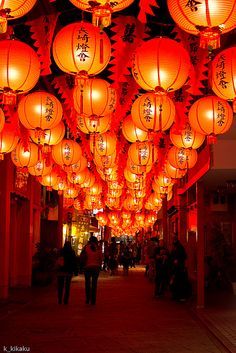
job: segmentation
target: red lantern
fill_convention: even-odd
[[[37,0],[5,0],[1,2],[0,7],[0,25],[1,29],[0,33],[5,33],[7,29],[7,21],[16,19],[17,18],[21,17],[28,13],[33,7],[35,4]]]
[[[63,195],[66,198],[73,198],[73,199],[77,197],[79,192],[78,191],[78,190],[71,186],[68,187],[68,188],[64,190]]]
[[[124,136],[129,142],[144,141],[148,140],[148,133],[145,131],[137,127],[134,123],[130,115],[123,120],[122,127],[122,132]]]
[[[236,110],[235,104],[236,90],[236,84],[235,86],[236,78],[236,50],[235,46],[222,51],[216,56],[212,62],[211,71],[211,81],[212,89],[217,96],[224,99],[229,100],[234,100],[234,113]]]
[[[19,140],[19,136],[16,133],[15,129],[13,129],[11,125],[9,127],[9,124],[5,124],[4,128],[3,129],[0,133],[0,160],[3,159],[4,154],[8,153],[14,150],[16,147]]]
[[[166,161],[166,163],[164,167],[164,170],[167,175],[171,178],[176,179],[182,178],[187,172],[187,169],[182,169],[176,168],[171,165],[169,161]]]
[[[117,139],[115,134],[110,132],[106,132],[106,133],[95,135],[91,135],[90,138],[90,148],[91,152],[95,154],[96,153],[101,156],[104,156],[111,155],[115,152]]]
[[[38,57],[36,53],[31,47],[24,43],[17,40],[0,40],[0,55],[1,59],[0,64],[0,89],[3,90],[5,97],[4,103],[6,104],[8,99],[14,98],[16,93],[23,93],[27,92],[33,88],[37,82],[39,78],[40,74],[40,63]],[[15,103],[14,101],[9,103]]]
[[[111,23],[111,14],[114,12],[119,11],[129,6],[134,0],[119,0],[115,1],[105,0],[99,0],[99,2],[92,2],[89,0],[70,0],[74,5],[83,11],[87,11],[92,12],[93,15],[92,20],[93,25],[97,26],[101,25],[102,27],[106,27],[110,25]]]
[[[55,96],[51,94],[46,92],[41,91],[31,93],[21,99],[18,106],[18,112],[19,118],[22,124],[28,129],[36,129],[40,130],[51,129],[58,125],[62,118],[62,107],[60,102]]]
[[[87,168],[82,171],[74,173],[69,172],[68,175],[68,180],[73,184],[81,184],[85,183],[88,178],[89,178],[90,172]]]
[[[79,115],[84,114],[90,117],[97,117],[104,116],[113,112],[116,106],[116,102],[117,98],[115,89],[111,87],[109,83],[102,79],[93,78],[84,80],[84,79],[78,80],[73,92],[74,106]]]
[[[29,130],[29,132],[30,136],[33,141],[33,142],[38,143],[42,145],[46,144],[47,145],[55,145],[62,141],[63,137],[64,139],[65,131],[65,126],[63,122],[61,121],[60,123],[53,128],[52,129],[44,130],[42,134],[38,134],[38,132],[34,130]]]
[[[46,175],[50,173],[52,169],[52,164],[47,165],[46,160],[40,159],[42,160],[38,160],[38,161],[34,166],[30,167],[28,167],[28,171],[31,175],[35,176],[39,176]]]
[[[92,133],[104,133],[108,131],[110,127],[111,119],[111,115],[107,115],[103,117],[99,117],[99,118],[95,116],[91,117],[89,117],[85,115],[79,115],[77,118],[77,125],[79,129],[83,132],[87,134]]]
[[[83,210],[83,206],[81,201],[78,197],[74,199],[73,205],[75,209],[80,211]]]
[[[116,158],[116,152],[110,155],[101,156],[95,152],[94,157],[94,161],[95,165],[99,168],[111,168],[115,166]]]
[[[214,134],[212,135],[222,134],[228,131],[232,124],[233,120],[233,113],[231,108],[229,104],[224,100],[215,96],[208,96],[199,99],[192,105],[189,111],[189,121],[192,128],[197,131],[203,134],[207,135]]]
[[[138,166],[144,166],[151,165],[156,162],[156,161],[158,157],[158,151],[155,145],[148,141],[144,141],[146,142],[136,142],[130,145],[128,152],[129,159],[133,162],[132,163]]]
[[[19,143],[16,147],[11,153],[11,158],[13,163],[18,167],[31,167],[36,165],[38,161],[38,149],[37,145],[33,143],[29,143],[26,150],[22,143]]]
[[[0,107],[0,132],[3,130],[5,122],[5,116],[3,111]]]
[[[43,175],[40,179],[39,177],[39,182],[44,186],[46,186],[48,190],[52,190],[52,187],[57,184],[58,180],[58,173],[56,171],[52,170],[49,174],[45,175]]]
[[[82,155],[80,159],[77,163],[73,164],[68,168],[68,172],[77,173],[84,171],[88,166],[88,164],[87,159],[83,156]]]
[[[188,53],[181,44],[171,39],[162,37],[160,38],[155,38],[145,42],[137,49],[134,60],[132,71],[134,78],[141,87],[146,90],[154,90],[158,92],[165,90],[166,91],[172,91],[181,88],[185,83],[188,77],[190,68],[190,61]]]
[[[170,137],[171,141],[176,147],[183,148],[191,148],[196,149],[200,147],[203,143],[205,139],[205,135],[194,130],[189,123],[186,123],[184,127],[179,132],[174,124],[170,130]]]
[[[229,0],[215,0],[211,1],[207,0],[195,1],[177,0],[167,0],[168,7],[171,15],[174,20],[180,28],[189,33],[196,35],[200,35],[200,47],[205,48],[218,48],[220,45],[220,34],[228,32],[236,27],[236,6],[235,1]]]
[[[173,101],[167,96],[154,93],[150,92],[143,95],[136,99],[132,105],[131,114],[134,124],[141,129],[145,130],[160,131],[158,130],[164,131],[170,128],[174,121],[175,117],[175,107]]]
[[[80,160],[82,153],[82,151],[80,145],[76,142],[72,140],[68,139],[63,139],[60,143],[52,147],[52,156],[55,162],[60,165],[66,167],[71,166],[69,165],[75,164]]]
[[[132,173],[137,174],[149,173],[150,172],[152,168],[152,164],[148,164],[144,166],[140,165],[138,165],[134,164],[132,160],[129,158],[128,158],[126,166]]]
[[[72,74],[80,74],[85,72],[90,75],[94,75],[100,73],[107,65],[110,59],[111,49],[110,40],[106,34],[98,28],[87,22],[76,22],[63,27],[57,34],[54,40],[53,47],[53,57],[58,67],[64,72]]]
[[[196,151],[197,150],[180,148],[174,146],[169,150],[167,159],[173,167],[183,169],[187,169],[192,168],[196,164],[198,155]]]

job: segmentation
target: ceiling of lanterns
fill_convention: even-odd
[[[20,174],[28,172],[36,177],[41,184],[64,193],[65,207],[73,206],[79,210],[105,209],[96,216],[102,225],[108,224],[118,231],[132,232],[155,223],[157,212],[161,209],[163,197],[172,198],[174,186],[197,162],[199,148],[207,143],[205,137],[224,133],[229,129],[233,118],[232,108],[227,99],[234,100],[235,91],[225,95],[219,92],[219,76],[221,87],[232,79],[222,67],[228,65],[232,51],[222,58],[221,51],[233,45],[234,32],[232,23],[229,33],[221,36],[221,49],[209,50],[209,46],[218,46],[219,38],[209,44],[206,33],[201,34],[201,49],[199,45],[199,37],[188,33],[177,26],[168,12],[166,1],[124,1],[128,7],[112,14],[111,24],[102,31],[91,24],[92,15],[73,6],[77,1],[44,1],[37,2],[27,16],[9,22],[7,34],[0,34],[0,52],[17,50],[23,71],[32,76],[27,88],[25,81],[17,87],[11,87],[11,71],[7,76],[6,83],[1,83],[3,91],[0,115],[1,149],[2,154],[9,153]],[[183,1],[190,11],[195,12],[201,1]],[[208,73],[212,61],[215,68],[212,75],[213,88],[218,97],[212,92]],[[73,40],[76,44],[78,64],[73,58]],[[175,16],[174,1],[169,0],[170,13]],[[89,62],[89,52],[91,46],[98,48]],[[101,21],[94,15],[93,22],[109,23],[109,18]],[[14,31],[15,41],[7,39]],[[209,120],[209,110],[212,123],[204,123],[204,119]],[[2,63],[0,69],[5,70]]]

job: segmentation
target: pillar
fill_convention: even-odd
[[[205,257],[205,235],[204,218],[205,220],[204,213],[204,189],[202,183],[198,182],[196,187],[197,209],[197,304],[197,308],[204,308],[205,304],[205,273],[204,269]]]
[[[5,300],[8,296],[9,284],[9,262],[10,232],[10,200],[11,178],[11,172],[9,164],[9,158],[1,162],[0,173],[0,245],[1,243],[0,250],[0,298]]]

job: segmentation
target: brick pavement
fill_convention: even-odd
[[[131,269],[128,278],[121,275],[112,277],[107,274],[102,274],[99,280],[97,306],[89,306],[84,304],[84,282],[82,276],[73,279],[70,302],[68,306],[56,304],[56,286],[28,291],[27,297],[22,298],[23,303],[9,306],[0,310],[0,352],[15,346],[24,346],[34,353],[181,353],[217,353],[225,351],[200,323],[194,319],[186,304],[172,302],[169,297],[157,300],[153,298],[153,284],[146,279],[143,271]]]

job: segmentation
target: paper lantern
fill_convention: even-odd
[[[51,129],[58,125],[62,118],[62,107],[60,101],[53,95],[47,92],[41,91],[31,93],[21,99],[18,106],[18,112],[19,118],[22,124],[28,129],[35,129],[42,130]]]
[[[160,186],[166,187],[174,185],[173,184],[173,182],[171,178],[167,175],[163,173],[161,173],[157,176],[154,176],[154,183],[155,183]]]
[[[88,167],[88,163],[86,158],[83,156],[81,156],[81,157],[77,163],[73,164],[68,168],[68,172],[77,173],[81,172],[87,168]]]
[[[39,134],[38,131],[33,130],[29,130],[29,133],[31,138],[33,142],[43,145],[55,145],[62,141],[65,135],[65,126],[63,122],[61,121],[60,123],[53,128],[51,129],[44,130],[43,133]]]
[[[83,170],[83,171],[75,173],[73,172],[71,173],[70,171],[68,174],[68,179],[70,183],[75,184],[81,184],[85,183],[85,181],[89,178],[90,172],[87,168]]]
[[[97,167],[102,168],[111,168],[115,166],[116,158],[116,151],[114,151],[113,154],[109,155],[101,156],[99,154],[95,152],[94,155],[94,162]]]
[[[80,9],[84,11],[92,12],[92,21],[93,25],[106,27],[110,25],[111,23],[111,13],[119,11],[129,6],[134,0],[119,0],[115,1],[105,0],[99,0],[99,2],[87,0],[70,0],[72,4],[73,4]]]
[[[49,174],[45,175],[44,175],[38,179],[40,183],[44,186],[46,186],[48,190],[52,190],[52,188],[58,181],[58,173],[54,170],[52,170]]]
[[[135,173],[130,172],[130,170],[126,168],[124,170],[124,176],[127,181],[132,182],[138,182],[143,180],[143,175],[133,174]]]
[[[68,139],[64,139],[58,144],[53,146],[52,149],[52,157],[56,163],[60,165],[60,166],[67,167],[71,165],[75,164],[80,160],[82,153],[82,151],[80,145],[76,142],[72,140]]]
[[[111,121],[111,116],[110,114],[103,117],[99,117],[93,116],[94,117],[89,117],[85,115],[79,115],[77,118],[77,125],[79,129],[83,132],[87,134],[92,133],[104,133],[108,131],[110,127]]]
[[[133,76],[138,84],[145,90],[151,90],[159,92],[162,91],[174,91],[182,87],[185,83],[188,77],[190,68],[190,61],[188,53],[181,44],[171,39],[162,37],[152,39],[145,42],[139,47],[137,48],[133,63],[132,72]]]
[[[182,178],[187,172],[187,169],[181,169],[173,167],[169,162],[170,161],[166,161],[164,168],[165,173],[171,178],[176,179]]]
[[[4,92],[5,96],[5,104],[9,104],[8,100],[9,98],[10,103],[16,103],[10,98],[15,97],[15,93],[23,93],[27,92],[33,88],[37,82],[39,78],[40,74],[40,63],[37,55],[35,51],[28,45],[24,43],[17,40],[1,40],[0,43],[0,89]]]
[[[77,84],[74,89],[73,93],[74,107],[79,115],[84,114],[88,116],[97,117],[104,116],[113,112],[116,106],[116,102],[117,98],[115,89],[111,87],[109,83],[102,79],[93,78],[89,79],[85,79],[77,80]]]
[[[7,21],[16,19],[17,18],[21,17],[28,13],[33,7],[35,4],[37,0],[5,0],[1,2],[0,7],[1,14],[0,17],[0,29],[1,27],[0,33],[5,33],[7,30]]]
[[[0,107],[0,132],[3,130],[5,122],[5,116],[3,111]]]
[[[107,224],[108,220],[108,219],[107,215],[103,212],[98,212],[95,217],[96,217],[96,218],[98,221],[100,225],[105,226]]]
[[[121,189],[109,189],[108,187],[107,196],[108,197],[112,197],[116,198],[121,197],[123,190]]]
[[[207,135],[214,134],[212,135],[222,134],[228,131],[232,124],[233,120],[233,113],[231,108],[228,102],[218,97],[214,96],[208,96],[199,99],[193,104],[189,110],[189,121],[192,128],[200,133]]]
[[[132,106],[131,113],[132,118],[134,123],[137,127],[146,131],[148,130],[155,131],[164,131],[170,128],[174,121],[175,117],[175,107],[173,102],[168,96],[164,95],[155,94],[150,92],[142,95],[135,100]]]
[[[40,176],[45,175],[50,173],[52,169],[52,164],[47,165],[47,164],[45,159],[40,159],[42,160],[38,160],[36,164],[34,166],[30,167],[28,167],[28,171],[31,175],[36,176]]]
[[[197,154],[196,150],[192,149],[179,148],[174,146],[169,150],[167,158],[170,163],[173,167],[183,169],[187,169],[192,168],[196,164],[198,155]]]
[[[0,133],[0,159],[1,161],[4,157],[4,154],[8,153],[14,150],[17,145],[18,141],[19,141],[19,137],[16,133],[15,129],[9,124],[5,124],[3,129]]]
[[[75,209],[80,211],[83,210],[83,205],[81,200],[77,197],[77,198],[74,199],[73,205]]]
[[[208,0],[194,1],[178,0],[180,1],[172,0],[167,0],[168,8],[173,19],[180,28],[189,33],[196,35],[200,35],[200,47],[205,48],[218,48],[220,45],[220,34],[228,32],[236,27],[236,5],[235,1],[229,0]]]
[[[90,148],[91,152],[95,154],[96,153],[101,156],[104,156],[111,155],[115,152],[117,139],[115,134],[110,132],[106,132],[106,133],[95,135],[91,135],[90,138]]]
[[[93,174],[90,172],[89,172],[86,179],[85,180],[82,184],[79,185],[83,188],[87,188],[92,187],[95,182],[95,178],[94,174]]]
[[[64,193],[62,192],[64,191],[68,188],[68,184],[66,179],[62,177],[58,176],[57,182],[52,188],[53,190],[57,190],[59,195]]]
[[[103,189],[102,190],[102,186],[101,183],[95,182],[92,187],[88,188],[86,192],[88,193],[86,194],[93,195],[97,195],[101,194]]]
[[[173,125],[170,130],[170,136],[171,142],[177,147],[182,148],[191,148],[196,149],[200,147],[204,142],[205,138],[205,135],[201,133],[194,130],[189,123],[186,123],[184,127],[178,131],[176,125]]]
[[[68,187],[65,191],[64,189],[63,196],[63,197],[68,198],[76,198],[78,195],[79,191],[73,187]]]
[[[211,74],[210,78],[212,87],[212,89],[217,96],[224,99],[229,100],[235,100],[236,94],[236,84],[235,86],[236,78],[236,47],[231,47],[220,52],[214,59],[211,64]],[[234,111],[236,111],[235,102],[234,104]]]
[[[128,152],[129,159],[133,162],[132,163],[138,166],[142,166],[151,165],[156,162],[156,161],[158,157],[158,151],[155,145],[148,141],[144,141],[146,142],[136,142],[130,145]]]
[[[111,45],[108,36],[98,28],[87,22],[76,22],[63,27],[57,34],[53,43],[53,57],[58,67],[63,71],[70,74],[79,74],[86,73],[90,75],[94,75],[100,73],[107,65],[110,59],[111,51]]]
[[[144,141],[148,140],[148,133],[145,131],[137,127],[134,123],[130,115],[123,120],[122,127],[122,132],[124,136],[129,142]]]
[[[129,158],[128,157],[126,166],[132,173],[137,174],[149,173],[150,172],[152,168],[152,164],[148,164],[144,166],[142,165],[138,165],[134,164],[132,160]]]
[[[27,147],[27,150],[24,145],[20,142],[16,147],[11,153],[11,158],[13,163],[18,167],[23,167],[21,168],[27,167],[31,167],[36,165],[38,161],[38,148],[36,144],[30,142]]]

